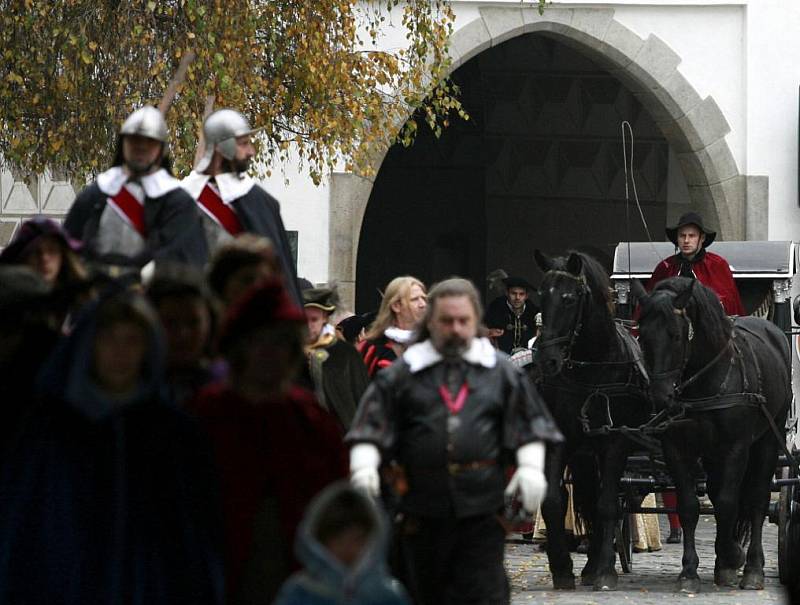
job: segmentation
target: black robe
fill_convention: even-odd
[[[91,310],[82,316],[70,336],[60,341],[38,375],[38,405],[28,413],[0,473],[0,604],[46,605],[83,605],[89,603],[146,603],[150,605],[221,605],[223,601],[222,521],[211,449],[196,423],[163,398],[163,352],[157,330],[152,326],[149,350],[135,399],[123,405],[113,403],[94,386],[90,377],[97,317]]]
[[[95,182],[87,186],[78,194],[64,222],[64,227],[70,236],[84,242],[83,255],[91,262],[140,268],[152,260],[164,260],[184,263],[203,268],[208,259],[208,251],[199,213],[190,195],[179,187],[157,198],[145,198],[144,213],[146,230],[145,249],[133,258],[122,254],[98,254],[95,247],[101,217],[106,206],[107,194],[103,193]]]
[[[247,194],[233,201],[231,205],[235,211],[245,231],[266,237],[273,243],[284,273],[287,290],[294,301],[299,305],[303,305],[302,298],[297,282],[297,275],[286,231],[280,213],[280,205],[278,201],[258,185],[254,185]]]
[[[527,348],[529,341],[534,337],[536,328],[535,323],[535,317],[538,310],[530,301],[526,301],[524,310],[519,317],[510,309],[506,296],[501,296],[491,302],[485,314],[484,321],[486,327],[505,330],[503,335],[497,338],[497,348],[509,354],[515,349],[521,347]]]
[[[309,389],[315,391],[322,404],[336,417],[344,431],[348,431],[360,400],[369,383],[369,374],[361,356],[353,346],[336,338],[330,345],[313,350],[303,378]],[[321,385],[316,383],[321,374]]]

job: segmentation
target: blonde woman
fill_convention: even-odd
[[[424,284],[413,276],[402,276],[393,279],[386,287],[381,305],[375,320],[367,330],[365,340],[358,346],[371,378],[380,370],[390,365],[405,349],[412,341],[418,323],[424,315],[427,305],[427,292]]]

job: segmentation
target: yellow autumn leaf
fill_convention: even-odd
[[[427,119],[440,127],[450,111],[466,116],[449,80],[444,46],[452,30],[454,16],[447,0],[410,0],[377,10],[356,0],[294,1],[251,0],[247,2],[160,3],[153,0],[142,3],[147,10],[106,11],[94,0],[71,0],[67,3],[31,2],[42,13],[32,20],[23,3],[8,3],[0,18],[1,28],[13,28],[17,35],[2,51],[6,77],[0,87],[0,123],[9,125],[0,132],[0,149],[15,139],[15,158],[24,158],[32,166],[45,166],[57,160],[78,178],[109,164],[114,150],[116,130],[132,108],[145,103],[157,103],[190,44],[196,56],[168,112],[170,146],[177,172],[186,174],[191,165],[206,97],[213,93],[216,105],[244,108],[251,120],[264,128],[260,139],[258,165],[269,171],[281,156],[297,152],[312,179],[317,181],[340,162],[355,170],[370,171],[370,148],[396,137],[397,125],[428,103]],[[410,32],[407,47],[371,53],[357,52],[372,35],[381,36],[390,23]],[[414,140],[411,122],[402,140]],[[63,144],[63,132],[71,132],[70,145]],[[91,15],[76,26],[74,15]]]

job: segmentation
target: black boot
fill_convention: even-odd
[[[671,528],[670,533],[667,539],[666,538],[666,543],[671,544],[678,544],[682,542],[682,529],[679,527],[675,528]]]

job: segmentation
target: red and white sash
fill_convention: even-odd
[[[125,186],[122,186],[117,194],[108,197],[107,202],[122,218],[144,238],[146,235],[146,229],[143,202],[139,201]]]
[[[215,189],[208,182],[203,188],[198,197],[197,202],[200,208],[213,220],[230,234],[235,236],[244,230],[234,210],[229,205],[224,203],[222,199]]]

